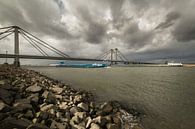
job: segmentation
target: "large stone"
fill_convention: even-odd
[[[24,117],[31,119],[33,118],[33,114],[31,110],[28,110],[24,115]]]
[[[6,104],[1,100],[0,101],[0,110],[1,112],[8,111],[7,108],[8,110],[8,105]]]
[[[98,124],[92,123],[91,122],[91,126],[90,129],[101,129],[101,128]]]
[[[95,123],[97,123],[102,126],[106,125],[106,124],[108,121],[105,117],[101,116],[99,116],[93,119],[94,124]]]
[[[92,122],[92,121],[91,117],[87,117],[86,120],[86,126],[84,127],[88,128],[89,128],[89,127]]]
[[[32,124],[27,127],[27,129],[50,129],[46,126],[41,124],[35,123],[37,124]]]
[[[36,94],[31,94],[28,98],[29,100],[35,103],[38,103],[39,99],[39,93],[34,93]]]
[[[78,103],[82,101],[83,100],[82,95],[77,95],[75,96],[73,101],[75,102],[73,103]]]
[[[80,103],[76,106],[84,110],[85,111],[89,111],[89,106],[86,104],[82,102]]]
[[[5,84],[5,80],[0,80],[0,85],[4,85]]]
[[[6,104],[11,105],[13,101],[13,99],[12,92],[4,89],[2,88],[0,88],[0,99],[2,99]]]
[[[41,88],[43,87],[37,86],[37,83],[33,85],[28,87],[26,90],[28,92],[39,92],[43,89]]]
[[[63,88],[55,87],[51,89],[53,90],[52,91],[56,93],[57,94],[61,94],[63,92]]]
[[[62,100],[63,98],[63,96],[61,95],[55,95],[56,99]]]
[[[118,116],[114,116],[113,118],[113,122],[118,125],[121,125],[121,120]]]
[[[79,119],[84,120],[82,119],[86,118],[86,112],[76,112],[74,115],[78,117]]]
[[[40,108],[41,111],[47,111],[53,107],[55,105],[52,104],[48,104],[50,105],[46,105]]]
[[[0,88],[6,89],[7,90],[11,90],[13,87],[7,83],[5,82],[7,81],[4,80],[0,81]]]
[[[74,125],[78,125],[80,121],[78,117],[77,116],[73,116],[71,120],[70,121],[70,125],[74,127],[76,126]]]
[[[52,129],[68,129],[68,124],[66,123],[61,123],[57,122],[54,120],[53,120],[50,127]]]
[[[66,109],[70,107],[67,105],[67,102],[63,102],[59,104],[59,108],[62,109],[66,110]]]
[[[26,121],[20,119],[12,118],[14,117],[9,117],[7,118],[2,121],[1,120],[0,127],[2,129],[14,129],[12,128],[17,129],[26,129],[29,125],[30,123]]]
[[[108,114],[112,112],[113,108],[111,104],[106,102],[107,103],[104,103],[101,107],[102,111],[104,114]]]
[[[32,109],[32,105],[31,105],[29,100],[27,99],[22,99],[18,100],[15,100],[17,101],[13,104],[13,108],[14,106],[18,111],[22,111],[30,109]]]
[[[143,129],[141,126],[137,125],[132,128],[133,129]]]
[[[50,104],[56,104],[57,102],[57,101],[54,94],[53,94],[49,92],[47,96],[46,102]]]
[[[49,91],[45,90],[42,95],[42,97],[44,97],[46,99],[49,93]]]
[[[112,123],[109,123],[106,125],[107,129],[120,129],[120,126],[117,125]]]
[[[77,112],[79,112],[80,111],[78,107],[74,107],[70,108],[70,114],[73,115]]]
[[[0,113],[0,121],[1,121],[7,117],[10,116],[6,113]]]

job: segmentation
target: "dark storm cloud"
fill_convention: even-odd
[[[88,49],[92,53],[100,53],[101,50],[109,49],[119,46],[129,54],[129,51],[134,52],[143,51],[145,55],[153,50],[157,51],[163,49],[162,51],[155,53],[161,57],[164,50],[165,54],[167,49],[175,51],[183,48],[183,44],[188,44],[195,40],[195,17],[194,13],[195,4],[195,0],[184,1],[182,0],[49,0],[33,0],[29,1],[25,0],[0,0],[0,26],[17,25],[27,30],[41,38],[48,37],[52,40],[57,41],[57,48],[66,49],[69,55],[74,54],[76,50],[78,54],[84,52],[88,53]],[[194,46],[186,45],[185,52],[191,52]],[[176,50],[171,46],[177,46]],[[151,57],[151,54],[147,55]]]
[[[193,40],[195,40],[195,17],[186,17],[182,19],[181,19],[175,28],[173,32],[173,36],[176,37],[174,38],[181,42],[187,42]]]
[[[124,39],[124,42],[128,44],[129,48],[133,48],[138,49],[141,47],[145,46],[146,44],[150,44],[152,40],[153,36],[153,32],[151,31],[146,31],[140,30],[137,23],[133,23],[129,25],[125,30],[123,34],[124,38],[122,38],[122,40]]]
[[[70,38],[74,37],[68,32],[66,25],[60,23],[60,19],[61,17],[59,12],[60,12],[57,7],[52,5],[52,1],[48,2],[50,4],[45,4],[45,1],[40,1],[34,0],[36,1],[29,1],[22,0],[18,1],[8,1],[0,1],[0,9],[1,13],[0,14],[0,18],[5,22],[1,23],[6,26],[11,25],[17,25],[25,29],[44,35],[46,34],[57,38]]]
[[[98,17],[92,14],[90,9],[86,6],[81,5],[77,5],[76,8],[77,15],[76,13],[76,15],[79,20],[81,23],[82,24],[81,37],[82,38],[89,43],[94,44],[98,44],[102,43],[104,38],[105,38],[107,29],[107,27],[106,23],[98,21],[100,20],[96,18]]]
[[[86,33],[86,41],[92,43],[96,43],[94,44],[98,43],[102,43],[103,40],[105,35],[106,35],[106,28],[100,24],[96,23],[90,23],[88,26],[88,30],[87,28],[85,35]]]
[[[155,29],[164,29],[169,27],[173,25],[176,19],[177,20],[180,16],[181,15],[177,12],[171,12],[167,14],[166,19],[166,20],[158,25]]]

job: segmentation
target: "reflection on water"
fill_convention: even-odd
[[[195,128],[195,78],[195,68],[184,68],[162,67],[121,67],[98,69],[61,68],[41,67],[29,67],[32,69],[39,71],[48,76],[65,82],[73,85],[73,87],[91,91],[97,96],[99,100],[118,100],[132,108],[132,106],[145,113],[146,117],[143,119],[143,123],[146,129],[190,129]]]

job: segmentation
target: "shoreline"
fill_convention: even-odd
[[[101,103],[97,103],[94,99],[95,97],[90,93],[86,91],[77,90],[65,84],[41,74],[35,71],[22,68],[18,68],[11,66],[0,66],[0,121],[0,127],[3,129],[10,129],[14,128],[23,129],[36,129],[34,128],[43,129],[106,129],[143,129],[140,118],[136,113],[130,113],[125,110],[124,109],[119,102],[113,101]]]

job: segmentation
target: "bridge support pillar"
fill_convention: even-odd
[[[117,61],[118,53],[118,49],[116,47],[115,49],[115,60]],[[118,63],[116,62],[115,62],[116,65]]]
[[[113,59],[114,50],[113,49],[109,50],[112,52],[110,52],[111,56],[111,64],[109,65],[113,65],[114,64]]]
[[[19,30],[18,32],[19,27],[15,26],[14,27],[15,31],[14,29],[14,53],[15,51],[14,55],[15,54],[14,64],[17,68],[18,67],[20,66],[19,55]]]

